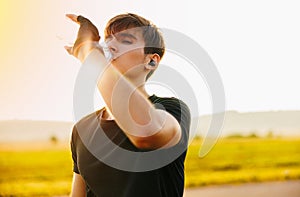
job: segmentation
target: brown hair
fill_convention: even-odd
[[[159,31],[157,27],[148,20],[142,17],[135,14],[129,13],[125,13],[127,14],[121,14],[116,16],[109,20],[104,31],[105,37],[106,38],[111,35],[127,29],[132,28],[141,27],[142,31],[142,33],[145,43],[144,53],[147,54],[152,54],[157,53],[160,57],[161,59],[163,56],[165,51],[165,47],[164,40],[162,35]],[[146,80],[153,74],[154,70],[153,70],[147,75]]]

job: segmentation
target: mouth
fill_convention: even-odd
[[[100,44],[103,50],[104,54],[105,57],[108,62],[109,62],[115,59],[113,56],[113,55],[108,47],[105,42]]]
[[[103,49],[104,55],[107,61],[111,61],[115,59],[115,56],[114,58],[112,54],[109,50]]]

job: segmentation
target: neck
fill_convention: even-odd
[[[144,95],[147,99],[149,96],[145,89],[145,78],[146,76],[141,75],[140,77],[133,79],[135,80],[131,79],[130,81],[140,92],[143,96]]]
[[[144,84],[142,86],[138,87],[138,89],[142,95],[144,95],[147,99],[149,96],[150,95],[146,92]]]

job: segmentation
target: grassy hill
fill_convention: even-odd
[[[259,136],[266,136],[271,133],[274,136],[281,136],[285,137],[296,136],[300,136],[300,111],[281,111],[259,112],[240,113],[235,111],[227,111],[225,115],[225,119],[221,135],[224,136],[248,136],[252,134]],[[53,135],[59,140],[68,140],[70,135],[71,130],[74,123],[72,122],[46,121],[20,120],[8,120],[4,121],[0,121],[0,142],[27,141],[34,141],[49,140]],[[197,132],[204,137],[207,132],[211,122],[211,115],[206,115],[194,119],[194,121],[199,120],[198,130]]]
[[[271,131],[273,136],[300,136],[300,111],[279,111],[259,112],[255,112],[241,113],[234,111],[227,111],[225,114],[225,119],[221,135],[224,136],[237,135],[237,134],[246,136],[250,135],[254,133],[259,136],[267,136]],[[199,124],[198,131],[201,135],[205,135],[210,125],[211,121],[211,116],[209,115],[199,117]]]
[[[27,141],[42,141],[49,140],[53,135],[59,140],[65,140],[69,139],[70,134],[72,127],[74,123],[70,122],[48,121],[43,121],[23,120],[9,120],[5,121],[0,121],[0,142],[4,142]]]

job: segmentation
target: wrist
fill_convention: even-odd
[[[77,58],[82,62],[83,62],[90,53],[91,51],[95,49],[99,51],[104,55],[103,49],[102,48],[97,41],[84,41],[86,42],[82,42],[80,45],[76,46],[76,50],[75,48],[74,51],[73,55]]]

